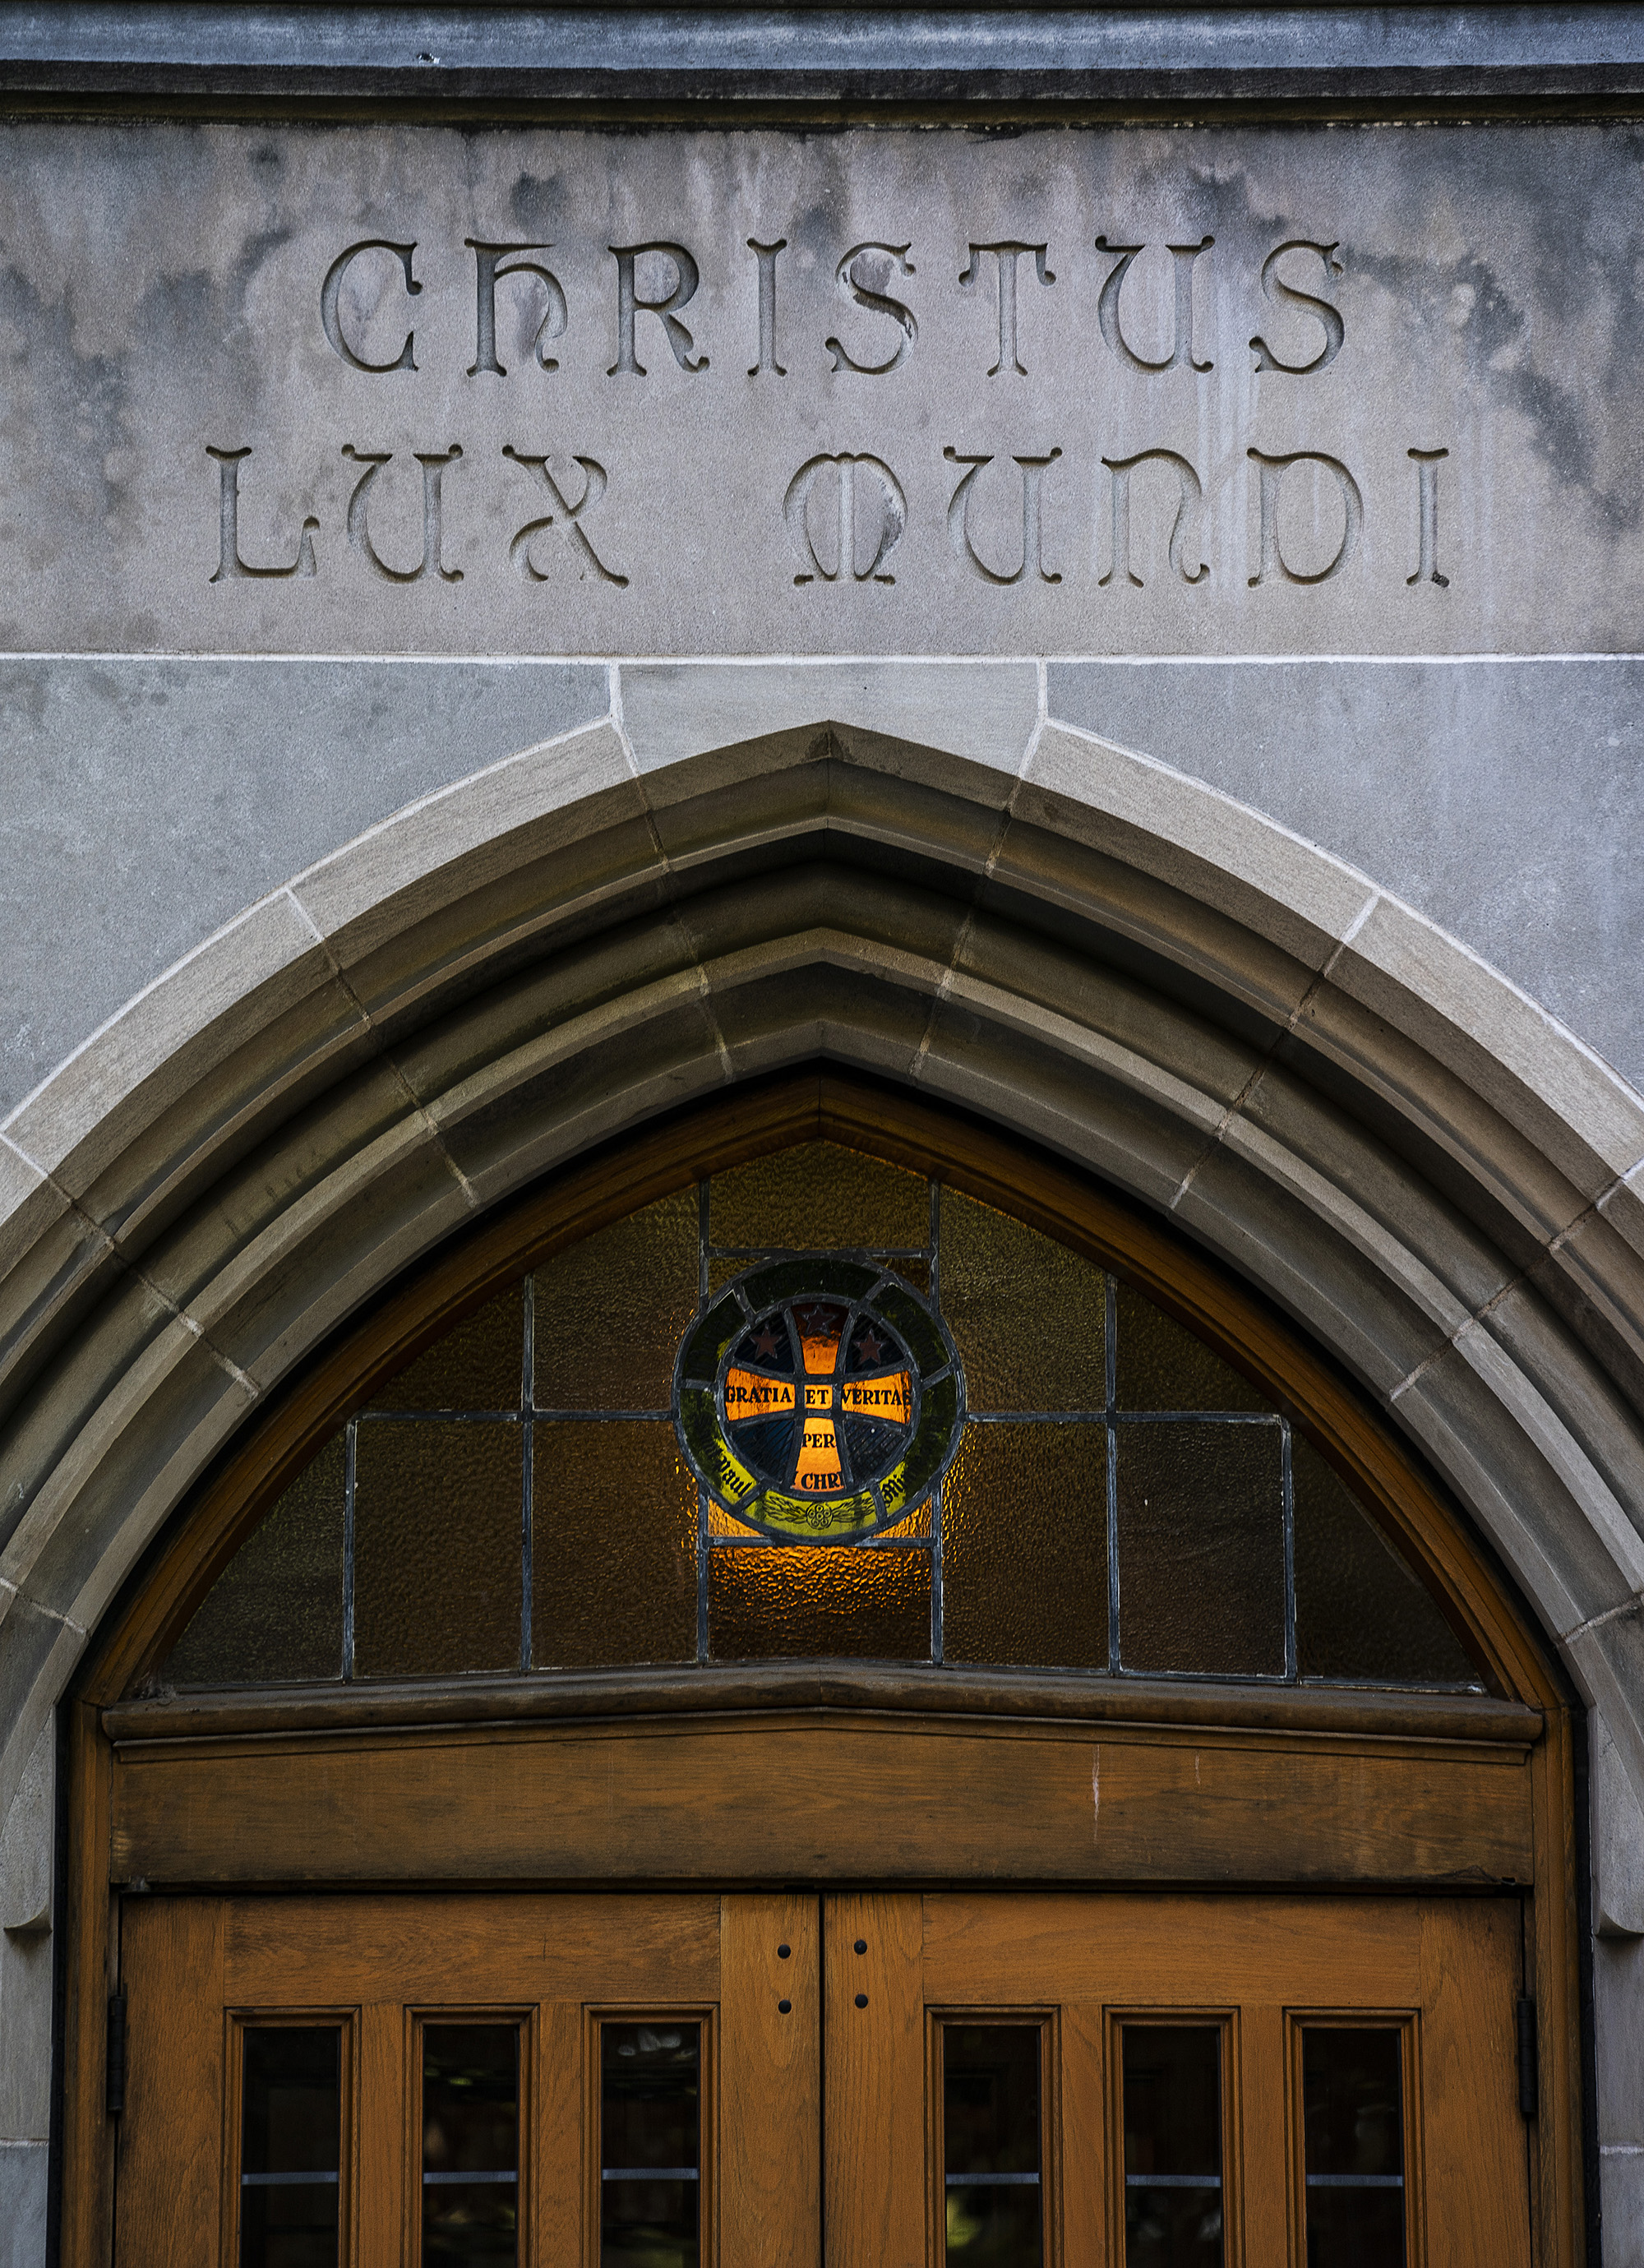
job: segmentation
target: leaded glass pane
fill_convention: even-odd
[[[837,1550],[741,1543],[713,1550],[710,1563],[709,1624],[711,1658],[717,1661],[823,1657],[920,1660],[930,1658],[932,1565],[928,1550],[896,1545]]]
[[[412,1677],[515,1668],[520,1663],[521,1623],[521,1428],[517,1425],[409,1422],[364,1420],[357,1427],[354,1530],[355,1674],[363,1678]]]
[[[567,1668],[692,1661],[697,1653],[697,1493],[685,1469],[671,1422],[657,1419],[594,1424],[580,1421],[538,1422],[533,1432],[533,1653],[539,1668]]]
[[[165,1670],[182,1684],[499,1674],[827,1657],[1080,1673],[1399,1683],[1478,1690],[1478,1675],[1430,1594],[1326,1461],[1234,1366],[1134,1287],[998,1207],[838,1144],[815,1141],[748,1160],[608,1225],[498,1291],[399,1371],[296,1479],[205,1594]]]
[[[1108,1434],[1102,1425],[1002,1424],[970,1426],[943,1489],[943,1646],[947,1662],[1105,1669],[1109,1664]],[[1023,1567],[1034,1569],[1033,1580],[1021,1580]]]
[[[1139,1672],[1280,1676],[1286,1667],[1286,1576],[1281,1433],[1277,1425],[1216,1425],[1195,1421],[1158,1425],[1124,1425],[1116,1431],[1120,1657],[1124,1668]]]
[[[345,1442],[339,1437],[328,1443],[293,1482],[245,1542],[210,1590],[168,1660],[167,1677],[177,1684],[206,1686],[337,1678],[343,1670],[345,1503]]]

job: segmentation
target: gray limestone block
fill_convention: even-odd
[[[1584,653],[1567,658],[1375,662],[1345,658],[1231,663],[1089,661],[1049,667],[1050,714],[1176,766],[1249,803],[1355,865],[1481,953],[1638,1083],[1644,1083],[1644,1000],[1634,977],[1644,940],[1644,876],[1633,850],[1640,768],[1644,762],[1644,661]]]
[[[0,660],[0,737],[8,789],[0,855],[0,1109],[11,1105],[160,972],[292,874],[424,795],[600,715],[609,703],[606,670],[529,660],[498,666],[301,660],[65,659]]]
[[[1628,122],[1138,128],[719,133],[429,123],[14,120],[0,170],[0,306],[9,384],[0,464],[8,558],[0,645],[25,651],[855,655],[1630,651],[1644,581],[1637,431],[1644,374],[1632,246],[1637,128]]]
[[[904,740],[1010,771],[1018,770],[1038,722],[1039,674],[1032,663],[786,660],[777,662],[625,665],[619,674],[623,724],[642,773],[688,756],[827,722],[893,740]]]
[[[48,2146],[45,2141],[0,2141],[0,2268],[45,2268],[47,2248]]]
[[[1603,2268],[1644,2268],[1644,2144],[1601,2146],[1599,2168]]]

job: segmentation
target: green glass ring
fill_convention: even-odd
[[[927,1303],[908,1284],[870,1259],[834,1256],[762,1263],[728,1283],[687,1333],[676,1358],[674,1408],[681,1446],[702,1488],[737,1522],[780,1542],[832,1544],[856,1543],[910,1517],[940,1481],[956,1449],[964,1407],[963,1373],[952,1338]]]

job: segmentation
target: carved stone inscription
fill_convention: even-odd
[[[0,431],[10,564],[0,626],[13,646],[456,652],[1434,652],[1634,644],[1644,497],[1635,457],[1631,265],[1589,261],[1588,289],[1615,299],[1584,326],[1537,300],[1561,210],[1593,247],[1627,226],[1596,129],[1035,133],[1001,141],[951,132],[818,136],[149,127],[140,133],[40,124],[11,127],[0,184],[7,399]]]

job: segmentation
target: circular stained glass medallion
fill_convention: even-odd
[[[962,1375],[956,1351],[940,1321],[911,1286],[873,1263],[837,1257],[767,1263],[726,1285],[686,1336],[676,1363],[675,1409],[681,1442],[697,1478],[717,1503],[741,1523],[783,1541],[852,1543],[908,1517],[940,1478],[955,1451],[963,1405]]]

